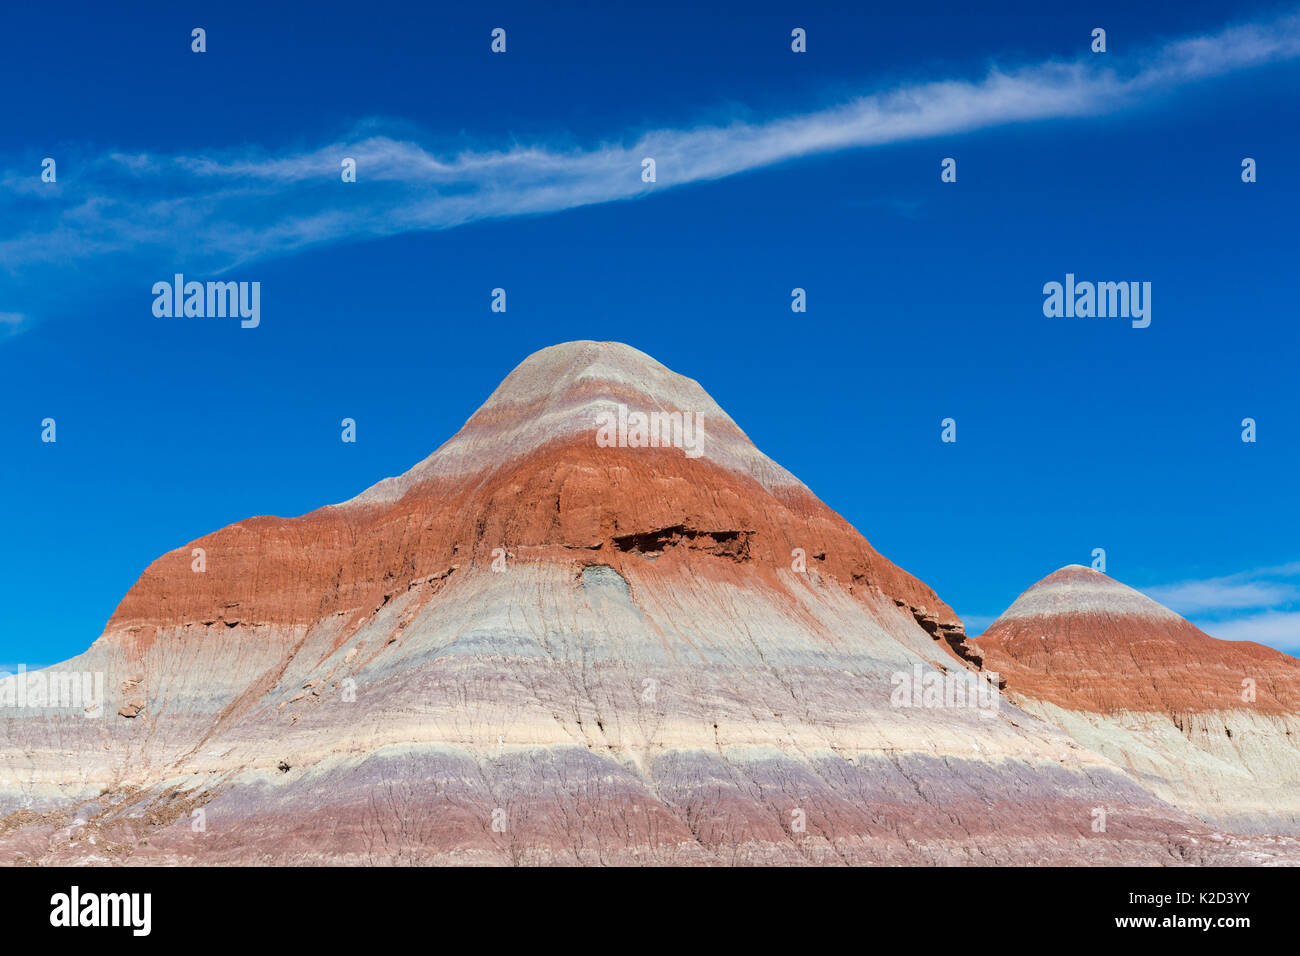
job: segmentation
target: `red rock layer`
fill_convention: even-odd
[[[961,623],[931,589],[878,554],[855,529],[801,486],[787,486],[770,493],[753,478],[674,448],[597,448],[593,432],[554,442],[482,478],[432,478],[391,504],[355,504],[321,509],[298,518],[256,517],[230,526],[156,559],[124,598],[107,626],[108,639],[149,642],[156,628],[194,623],[309,625],[335,614],[365,614],[417,581],[474,563],[488,567],[495,548],[505,548],[512,559],[558,558],[621,568],[650,556],[670,564],[690,553],[708,552],[719,560],[701,567],[740,565],[755,585],[791,567],[793,548],[805,549],[808,565],[857,589],[876,588],[913,611],[928,629],[960,636]],[[205,549],[206,572],[191,570],[193,548]]]
[[[1004,676],[1009,692],[1074,710],[1101,713],[1141,711],[1173,714],[1248,708],[1260,713],[1279,714],[1300,712],[1300,661],[1258,643],[1219,641],[1151,600],[1100,573],[1080,566],[1069,566],[1049,575],[1029,590],[977,640],[985,656],[985,668]],[[1255,702],[1243,701],[1243,681],[1254,680]],[[1069,599],[1070,592],[1087,594],[1075,603]],[[1033,613],[1014,613],[1026,604]]]

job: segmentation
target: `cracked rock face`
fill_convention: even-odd
[[[103,673],[108,695],[101,720],[54,708],[0,708],[0,857],[10,862],[381,863],[1215,863],[1295,859],[1295,843],[1284,836],[1226,833],[1126,764],[1120,751],[1093,746],[1038,696],[1019,706],[990,686],[990,673],[1019,660],[970,643],[955,613],[924,583],[891,563],[783,468],[766,458],[698,385],[623,344],[580,342],[547,348],[522,362],[455,436],[404,475],[384,480],[352,500],[295,518],[252,517],[164,554],[143,573],[90,649],[56,669]],[[703,440],[692,454],[664,442],[597,443],[599,416],[627,412],[699,415]],[[193,571],[191,550],[205,549],[206,571]]]

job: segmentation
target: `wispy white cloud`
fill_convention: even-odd
[[[1268,611],[1227,620],[1213,621],[1197,621],[1197,626],[1210,635],[1221,639],[1252,641],[1293,653],[1300,652],[1300,611]]]
[[[1206,633],[1225,640],[1251,640],[1288,651],[1300,651],[1300,610],[1294,606],[1300,602],[1300,561],[1286,564],[1253,569],[1229,575],[1197,580],[1190,580],[1144,589],[1148,595],[1191,619]]]
[[[972,615],[969,614],[960,616],[967,635],[973,638],[978,636],[992,624],[996,619],[998,615]]]
[[[1293,13],[1271,22],[1246,24],[1166,44],[1135,58],[1125,70],[1112,55],[990,71],[979,80],[947,80],[900,87],[808,113],[757,121],[648,131],[624,141],[609,140],[583,148],[556,148],[538,144],[443,152],[367,122],[350,137],[316,147],[280,153],[248,148],[219,149],[204,155],[160,155],[114,150],[62,158],[57,184],[39,184],[39,166],[31,162],[0,175],[0,265],[14,271],[53,260],[65,263],[119,254],[163,256],[166,262],[211,272],[325,243],[442,229],[488,219],[545,213],[644,196],[676,186],[713,180],[812,155],[965,132],[1002,124],[1086,115],[1124,107],[1181,84],[1300,56],[1300,15]],[[338,174],[344,156],[357,160],[359,182],[343,185]],[[641,160],[656,159],[657,183],[641,182]]]
[[[1300,587],[1294,584],[1277,581],[1246,581],[1241,575],[1198,581],[1190,581],[1147,589],[1149,596],[1184,615],[1213,611],[1252,609],[1268,607],[1295,600],[1300,594]]]

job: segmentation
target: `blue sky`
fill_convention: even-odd
[[[253,514],[300,515],[405,470],[452,434],[519,360],[542,346],[580,338],[624,340],[700,381],[751,437],[898,563],[928,582],[978,630],[1038,578],[1105,547],[1109,574],[1165,600],[1215,635],[1300,650],[1300,429],[1295,384],[1300,67],[1300,20],[1290,4],[1050,6],[1025,2],[974,13],[923,2],[889,14],[856,5],[611,8],[502,3],[466,12],[372,3],[294,13],[259,4],[135,4],[6,9],[0,21],[0,79],[6,92],[0,173],[0,494],[8,504],[0,563],[0,662],[50,663],[84,649],[154,556]],[[247,331],[230,319],[155,319],[151,286],[175,273],[262,283],[261,326]],[[1152,282],[1152,323],[1044,317],[1042,286],[1070,272],[1086,280]],[[339,442],[341,418],[357,419],[359,442]],[[492,288],[508,289],[508,313],[489,312]],[[358,159],[358,182],[340,182],[341,157]],[[794,286],[808,290],[807,315],[789,311]],[[940,183],[942,158],[958,159],[957,183]],[[790,52],[791,28],[807,30],[808,53]],[[492,28],[507,29],[507,53],[489,52]],[[656,156],[658,182],[640,181],[644,155]],[[1258,161],[1258,183],[1241,182],[1242,157]],[[1107,53],[1089,51],[1094,26],[1107,29]],[[939,442],[944,417],[958,421],[958,442]],[[207,53],[191,53],[191,28],[207,30]],[[39,441],[44,417],[57,420],[57,443]],[[1257,420],[1258,442],[1241,442],[1242,418]],[[57,183],[41,182],[42,158],[57,160]]]

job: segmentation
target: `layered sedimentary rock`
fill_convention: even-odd
[[[1217,825],[1243,831],[1286,833],[1300,832],[1300,660],[1255,643],[1215,640],[1166,607],[1105,575],[1081,566],[1069,566],[1051,574],[1025,592],[979,639],[987,666],[1002,673],[1010,694],[1019,705],[1068,731],[1079,744],[1110,758],[1145,788]]]
[[[0,853],[5,861],[623,863],[1241,862],[1291,859],[1294,842],[1226,834],[1143,786],[1122,767],[1005,700],[953,612],[924,584],[888,561],[790,474],[760,453],[700,386],[625,345],[578,341],[528,357],[452,439],[422,463],[348,501],[296,518],[254,517],[175,549],[150,565],[88,651],[55,670],[105,674],[108,699],[99,718],[58,708],[0,708]],[[688,448],[621,427],[635,414],[678,415],[699,427]],[[617,442],[600,428],[619,420]]]

